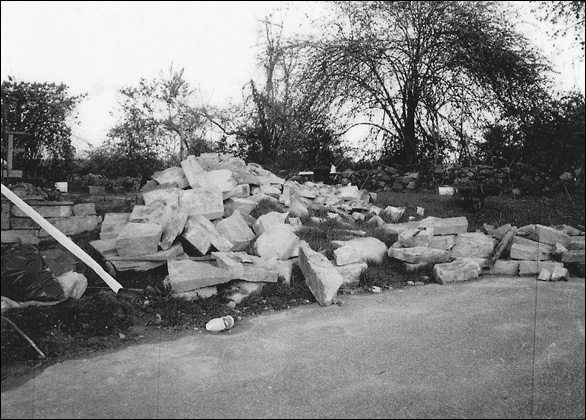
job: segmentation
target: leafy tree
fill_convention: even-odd
[[[3,81],[1,86],[2,130],[5,139],[7,131],[22,132],[27,134],[14,136],[14,147],[24,149],[24,153],[14,154],[14,167],[22,170],[30,175],[46,177],[56,181],[66,179],[75,151],[71,144],[71,131],[70,124],[75,122],[76,117],[74,110],[86,95],[69,95],[68,86],[63,84],[28,82],[18,82],[9,76],[7,81]]]
[[[412,166],[426,162],[437,162],[449,154],[456,154],[463,158],[472,158],[473,132],[496,112],[505,111],[512,115],[528,107],[533,97],[541,93],[543,65],[540,56],[530,48],[528,41],[515,31],[494,2],[430,1],[362,1],[358,2],[335,2],[337,12],[335,20],[324,25],[324,38],[306,41],[308,60],[304,80],[324,93],[321,99],[334,106],[341,118],[352,118],[347,130],[358,124],[371,126],[372,138],[383,139],[383,158],[391,163]]]
[[[586,2],[583,0],[576,1],[533,1],[533,3],[538,3],[541,9],[545,14],[542,19],[551,23],[553,28],[552,35],[555,37],[562,37],[573,32],[575,41],[581,48],[583,52],[585,49],[585,10]]]

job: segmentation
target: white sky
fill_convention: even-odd
[[[207,102],[217,105],[223,105],[230,101],[239,101],[242,87],[253,75],[255,68],[255,47],[260,20],[271,10],[291,2],[270,1],[49,1],[1,1],[1,79],[6,80],[9,75],[20,81],[64,83],[69,86],[71,94],[88,93],[87,97],[78,108],[80,125],[74,128],[74,145],[83,150],[82,138],[95,145],[100,144],[115,120],[109,114],[115,109],[117,92],[120,88],[137,84],[141,77],[152,79],[157,77],[160,71],[167,71],[172,64],[175,69],[185,68],[184,77],[192,87],[201,89]],[[559,68],[561,85],[565,88],[575,87],[584,92],[584,62],[576,61],[576,52],[561,44],[555,45],[545,34],[545,30],[529,12],[521,14],[527,22],[524,26],[531,38],[545,40],[539,43],[549,57]],[[296,7],[315,17],[321,12],[318,2],[294,2]],[[299,23],[292,11],[286,17]],[[529,7],[526,2],[514,2]]]

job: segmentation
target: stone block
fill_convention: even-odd
[[[538,276],[537,275],[537,280],[542,281],[550,281],[552,274],[550,271],[545,268],[542,268],[540,272]]]
[[[345,246],[353,248],[360,256],[360,260],[367,262],[371,262],[381,263],[387,254],[388,250],[384,242],[374,237],[361,237],[348,240],[336,240],[332,241],[332,245],[336,248]]]
[[[537,224],[535,227],[535,233],[532,239],[534,239],[541,243],[552,245],[559,243],[568,249],[570,242],[570,236],[563,232],[557,229]]]
[[[179,200],[180,204],[179,207],[187,212],[188,216],[192,216],[201,215],[210,220],[221,218],[224,214],[224,206],[222,196],[222,192],[219,190],[209,190],[197,188],[198,189],[183,190]]]
[[[367,263],[363,261],[359,261],[357,262],[351,263],[340,266],[335,266],[336,270],[340,273],[343,279],[343,284],[354,285],[359,285],[362,273],[366,271],[368,267]]]
[[[120,232],[116,239],[116,245],[117,251],[120,256],[138,256],[155,253],[157,252],[162,233],[162,228],[159,224],[136,223],[128,223]]]
[[[384,231],[390,234],[394,234],[398,235],[402,233],[404,231],[410,229],[414,229],[420,226],[418,221],[409,221],[411,222],[399,223],[388,223],[381,227],[385,230]]]
[[[231,279],[228,271],[217,267],[210,263],[188,260],[168,260],[167,263],[169,276],[168,279],[170,286],[175,293],[181,293],[229,282]]]
[[[442,263],[448,261],[449,257],[449,253],[448,251],[425,247],[401,248],[395,248],[391,247],[389,250],[389,256],[396,259],[409,263],[415,264],[422,263]]]
[[[78,235],[85,232],[90,232],[98,229],[103,217],[96,215],[88,215],[86,216],[74,216],[62,218],[51,218],[45,219],[49,222],[65,235],[70,236]],[[43,229],[41,229],[39,233],[40,238],[46,238],[51,235]]]
[[[228,239],[233,245],[232,249],[236,251],[245,249],[251,241],[255,240],[255,234],[243,217],[239,211],[234,211],[231,216],[218,222],[216,225],[216,229]]]
[[[73,216],[88,216],[95,215],[97,214],[96,210],[95,203],[80,203],[72,206],[72,210]]]
[[[133,206],[132,212],[130,214],[129,218],[129,222],[142,222],[150,213],[154,211],[155,208],[164,204],[162,203],[156,204],[150,206],[144,205],[137,205]]]
[[[200,173],[204,172],[203,168],[193,155],[191,155],[181,162],[181,167],[187,180],[190,185],[196,185],[196,181],[197,177]]]
[[[257,202],[249,199],[243,198],[230,198],[225,201],[224,206],[224,217],[229,217],[233,212],[237,210],[243,215],[249,215],[252,211],[258,204]]]
[[[198,215],[188,217],[182,236],[198,250],[202,255],[206,255],[210,250],[212,245],[219,251],[229,251],[233,248],[234,244],[227,239],[224,235],[219,232],[210,220],[203,216]]]
[[[289,213],[282,213],[273,211],[262,215],[258,217],[256,221],[252,227],[256,235],[260,235],[273,227],[284,224],[287,218]]]
[[[291,225],[281,224],[273,227],[261,234],[256,240],[254,244],[255,253],[262,258],[269,258],[274,257],[280,260],[286,260],[293,256],[295,251],[299,244],[300,238],[294,233],[294,229]]]
[[[12,217],[11,220],[12,229],[21,230],[36,230],[40,229],[40,227],[38,223],[32,219],[27,217]]]
[[[465,232],[457,235],[455,243],[451,250],[451,258],[464,258],[468,257],[487,258],[491,256],[494,249],[498,241],[491,236],[476,232]]]
[[[441,236],[433,236],[430,240],[429,247],[442,250],[449,250],[455,245],[456,239],[456,235],[443,235]]]
[[[436,264],[433,269],[433,272],[436,279],[440,284],[445,284],[455,282],[468,281],[477,278],[481,271],[481,269],[477,262],[472,259],[466,258],[458,258],[452,262]]]
[[[387,206],[383,211],[386,215],[388,215],[393,223],[395,223],[402,217],[405,212],[405,207],[404,207]]]
[[[489,269],[482,271],[481,275],[500,275],[515,276],[519,275],[520,260],[496,260],[493,266]]]
[[[323,254],[313,251],[310,247],[305,245],[300,248],[299,255],[299,266],[305,278],[305,282],[316,299],[321,306],[331,305],[335,300],[339,288],[345,280],[332,263]]]
[[[2,234],[0,235],[2,244],[13,243],[29,243],[35,245],[37,245],[40,241],[38,234],[38,230],[8,230],[2,231]]]
[[[586,262],[585,255],[585,250],[583,249],[578,249],[576,250],[569,250],[563,253],[562,256],[562,262],[567,263],[584,263]]]
[[[182,210],[173,210],[162,226],[163,229],[161,237],[160,246],[162,250],[166,250],[170,248],[177,237],[182,234],[185,228],[187,222],[188,216],[186,212]]]
[[[585,236],[571,236],[570,238],[570,242],[568,248],[568,250],[582,250],[586,249]]]
[[[100,236],[100,240],[115,239],[122,230],[125,225],[129,223],[130,213],[106,213],[103,220],[101,225]]]
[[[183,189],[189,186],[189,183],[182,168],[180,167],[174,166],[168,168],[164,170],[155,172],[151,177],[160,184],[176,184],[177,188]]]
[[[568,280],[569,278],[569,274],[568,270],[564,267],[556,266],[551,274],[550,282],[551,281],[555,281]]]
[[[423,228],[409,229],[404,231],[398,236],[398,240],[400,244],[404,247],[412,247],[421,246],[425,247],[429,246],[432,239],[434,235],[434,227]]]
[[[519,270],[519,276],[534,275],[538,275],[544,268],[551,272],[553,272],[556,266],[560,266],[563,267],[563,263],[559,262],[549,261],[537,261],[533,260],[531,261],[526,260],[520,261]]]
[[[367,224],[371,226],[380,227],[378,228],[382,227],[386,225],[386,222],[379,216],[377,215],[373,215],[367,222]]]
[[[180,195],[184,190],[177,188],[167,188],[163,189],[157,189],[142,193],[144,204],[151,207],[154,203],[159,202],[166,204],[168,206],[176,208],[179,207]]]
[[[31,207],[44,218],[48,218],[69,217],[73,215],[72,209],[72,205],[31,205]],[[12,206],[11,212],[14,217],[27,217],[29,216],[16,206]]]
[[[361,261],[361,253],[353,247],[349,246],[342,246],[342,247],[335,249],[334,252],[335,261],[337,266],[341,266],[354,263]]]
[[[542,261],[547,260],[551,260],[551,255],[553,251],[553,247],[546,244],[542,244],[532,241],[534,243],[526,243],[514,242],[511,248],[510,252],[510,256],[512,259],[523,260],[538,260]],[[513,240],[518,242],[518,237]]]
[[[10,203],[6,202],[2,202],[1,205],[1,219],[0,217],[1,230],[6,230],[10,229],[10,207],[11,207]]]
[[[294,195],[291,196],[289,201],[288,210],[289,214],[295,217],[299,217],[300,218],[309,216],[309,211],[307,207],[298,199]]]
[[[449,235],[466,233],[468,229],[468,222],[465,216],[448,218],[439,218],[430,216],[418,222],[418,227],[434,227],[434,235]]]

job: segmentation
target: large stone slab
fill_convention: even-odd
[[[73,216],[86,216],[97,215],[96,210],[95,203],[80,203],[72,206],[72,210]]]
[[[554,250],[552,246],[545,244],[541,244],[535,241],[531,241],[532,243],[527,242],[521,243],[517,237],[516,237],[511,247],[510,254],[511,259],[524,260],[551,260],[551,256],[553,251]]]
[[[496,260],[494,264],[490,269],[486,269],[482,271],[481,275],[500,275],[515,276],[519,275],[519,269],[521,261],[517,260]]]
[[[586,249],[585,236],[571,236],[570,239],[570,243],[567,249],[570,250],[575,250]]]
[[[439,218],[430,216],[418,222],[418,227],[434,227],[434,235],[448,235],[466,233],[468,229],[468,222],[465,216],[448,218]]]
[[[193,216],[200,215],[205,217],[210,220],[221,218],[224,214],[224,208],[222,194],[221,190],[209,190],[198,188],[197,189],[183,190],[179,198],[179,207],[183,210],[187,212],[188,216]]]
[[[341,266],[335,266],[336,270],[342,275],[343,279],[343,284],[352,285],[359,285],[362,273],[366,271],[368,267],[367,263],[363,261],[359,261]]]
[[[117,251],[120,256],[140,256],[157,252],[162,233],[162,228],[159,224],[136,223],[128,223],[120,232],[116,239],[116,245]]]
[[[176,184],[178,188],[183,189],[189,186],[189,183],[181,167],[174,166],[166,169],[162,171],[158,171],[153,174],[152,178],[160,184]]]
[[[458,258],[452,262],[436,264],[433,269],[433,272],[436,279],[440,284],[444,284],[456,282],[468,281],[479,277],[481,269],[477,262],[473,259],[469,258]]]
[[[243,217],[239,211],[235,211],[231,216],[218,222],[216,225],[216,229],[228,239],[233,245],[232,250],[236,251],[245,249],[251,241],[255,239],[255,234]]]
[[[279,224],[259,235],[254,244],[255,253],[262,258],[269,258],[274,257],[280,260],[286,260],[293,256],[295,251],[299,245],[300,239],[294,232],[294,227],[287,224]]]
[[[547,269],[548,271],[553,272],[556,267],[559,266],[563,267],[563,263],[559,262],[551,261],[520,261],[519,270],[519,276],[534,275],[538,275],[543,269]]]
[[[576,250],[569,250],[563,253],[562,254],[562,262],[567,263],[584,263],[586,262],[585,255],[585,250],[583,249],[578,249]]]
[[[284,224],[287,218],[289,213],[282,213],[273,211],[262,215],[258,217],[256,221],[252,227],[256,235],[260,235],[265,232],[276,226]]]
[[[113,239],[117,238],[118,234],[121,232],[125,225],[129,223],[130,213],[106,213],[102,222],[101,226],[100,235],[99,234],[101,240]]]
[[[335,248],[344,246],[353,248],[360,256],[360,261],[381,263],[387,254],[388,250],[384,242],[374,237],[361,237],[348,240],[338,240],[332,241],[332,244]]]
[[[204,172],[204,170],[200,163],[196,160],[195,156],[191,155],[181,162],[181,167],[187,180],[190,185],[197,185],[197,177],[200,173]]]
[[[202,255],[206,255],[210,250],[212,245],[219,251],[229,251],[233,248],[234,244],[228,240],[225,236],[218,231],[212,222],[202,215],[189,216],[182,236],[198,250]]]
[[[171,212],[170,216],[166,219],[164,224],[162,225],[163,229],[161,237],[160,246],[162,250],[166,250],[170,248],[173,244],[176,238],[181,235],[185,228],[187,221],[188,217],[187,213],[183,210],[176,209]]]
[[[417,221],[410,221],[412,222],[398,223],[388,223],[381,227],[385,230],[384,231],[390,234],[394,234],[398,235],[405,231],[405,230],[412,229],[419,227],[419,222]]]
[[[12,229],[19,230],[39,230],[40,228],[39,224],[31,218],[27,217],[13,217],[11,220],[11,225]]]
[[[564,232],[554,228],[536,224],[535,227],[535,233],[532,238],[541,243],[553,245],[559,243],[564,247],[568,248],[570,241],[570,236],[565,233]]]
[[[390,247],[388,253],[390,257],[409,263],[415,264],[424,263],[441,263],[446,262],[449,258],[449,251],[426,247],[398,248]]]
[[[145,205],[152,206],[156,202],[161,202],[171,207],[179,208],[179,198],[181,194],[182,190],[178,188],[167,188],[163,189],[157,189],[145,192],[142,193]]]
[[[451,258],[458,258],[473,257],[480,258],[487,258],[491,256],[495,246],[497,245],[497,240],[491,236],[476,232],[465,232],[457,235],[455,244],[451,250]]]
[[[231,170],[225,169],[215,169],[217,170],[206,171],[195,175],[195,182],[190,184],[192,188],[196,189],[201,188],[209,190],[216,190],[222,192],[229,192],[238,185],[237,181],[233,179]]]
[[[409,229],[404,231],[398,236],[398,240],[400,244],[404,247],[426,246],[430,246],[430,243],[434,235],[434,227],[423,228]]]
[[[167,264],[169,276],[168,280],[174,293],[181,293],[229,282],[231,278],[229,271],[215,266],[210,263],[188,260],[168,260]]]
[[[224,203],[224,217],[229,217],[233,212],[237,210],[243,215],[249,215],[252,211],[258,204],[256,201],[245,198],[240,198],[232,197],[234,198],[227,199]]]
[[[440,236],[435,236],[431,238],[429,243],[429,247],[442,250],[450,250],[455,244],[457,235],[442,235]]]
[[[305,282],[316,299],[321,306],[331,305],[335,300],[339,287],[343,284],[344,279],[333,264],[323,254],[313,251],[309,246],[303,245],[299,251],[299,266],[305,278]]]
[[[359,262],[361,261],[361,253],[357,251],[354,247],[348,246],[343,246],[334,250],[334,258],[337,266],[341,266]]]
[[[45,218],[51,218],[68,217],[73,216],[72,205],[31,205],[30,207],[34,209],[40,215]],[[13,217],[27,217],[29,216],[16,206],[12,206],[11,210]]]
[[[46,220],[67,236],[78,235],[85,232],[90,232],[98,229],[103,217],[96,215],[90,215],[86,216],[74,216],[63,218],[49,218]],[[39,230],[39,238],[45,238],[51,236],[48,232],[43,229]]]
[[[36,245],[41,241],[38,235],[38,230],[13,230],[4,230],[0,236],[2,244],[9,243],[28,243]]]

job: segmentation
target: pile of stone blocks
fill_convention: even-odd
[[[468,232],[468,223],[465,217],[443,218],[428,217],[422,220],[398,224],[388,224],[384,226],[387,231],[398,234],[398,241],[389,248],[388,256],[404,262],[407,272],[427,267],[432,268],[434,276],[440,284],[471,280],[483,275],[503,275],[536,276],[539,280],[550,281],[567,280],[569,275],[567,265],[577,265],[580,272],[584,273],[584,232],[566,225],[553,227],[536,224],[517,228],[509,224],[496,228],[485,224],[485,232]],[[507,240],[501,247],[497,247],[501,242]]]
[[[37,199],[24,199],[24,201],[43,217],[67,236],[73,236],[83,233],[98,230],[103,219],[96,214],[95,203],[85,203],[75,204],[70,201],[48,201]],[[51,242],[55,240],[32,219],[6,198],[2,197],[1,208],[1,243],[6,244],[22,242],[37,245],[42,242]]]

